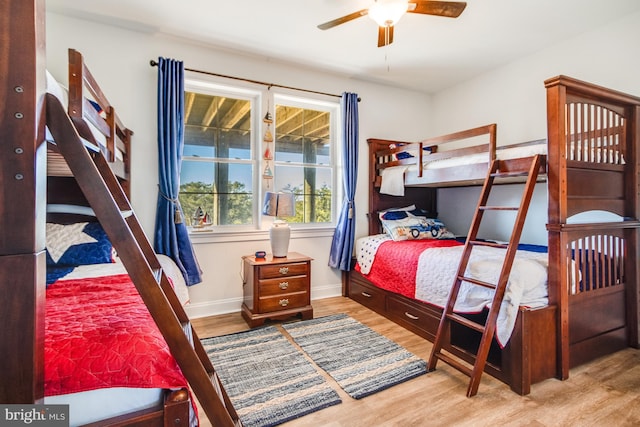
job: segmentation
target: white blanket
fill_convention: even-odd
[[[496,331],[496,337],[501,347],[507,344],[513,330],[519,306],[540,307],[548,305],[547,278],[548,257],[546,253],[538,253],[526,251],[517,251],[516,259],[513,264],[508,284],[498,317]],[[426,250],[420,255],[416,277],[416,298],[441,307],[445,306],[457,271],[463,246],[441,248],[433,248]],[[496,284],[506,251],[502,249],[487,247],[475,247],[472,251],[465,276]],[[490,306],[494,294],[493,290],[463,282],[459,294],[454,310],[460,313],[473,313],[481,311],[485,306]]]
[[[392,239],[388,234],[377,234],[379,235],[368,236],[363,238],[359,238],[356,242],[356,251],[357,261],[360,267],[362,274],[369,274],[371,268],[375,259],[375,256],[379,247],[382,243]]]
[[[396,166],[383,169],[381,176],[381,182],[380,193],[396,196],[404,196],[404,173],[408,166]]]

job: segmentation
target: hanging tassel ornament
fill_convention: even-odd
[[[264,186],[267,190],[271,189],[273,178],[273,173],[269,162],[273,159],[273,154],[271,146],[274,140],[270,127],[273,122],[272,116],[267,107],[267,111],[262,122],[266,124],[266,129],[263,137],[263,141],[265,145],[265,148],[263,154],[263,160],[265,160],[265,167],[263,173],[263,180]]]
[[[176,198],[171,198],[166,195],[160,190],[160,186],[158,185],[159,192],[160,196],[175,206],[174,215],[174,219],[173,217],[174,224],[179,224],[183,223],[184,219],[180,208],[180,204],[178,199]]]
[[[177,224],[182,224],[184,220],[183,217],[182,213],[178,205],[177,204],[175,209],[174,216],[174,223]]]

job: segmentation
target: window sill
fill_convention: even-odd
[[[202,244],[215,243],[236,242],[265,241],[269,240],[269,230],[241,231],[220,231],[213,230],[209,231],[190,232],[190,239],[193,244]],[[335,226],[325,227],[302,228],[298,229],[294,228],[291,229],[291,239],[313,238],[324,237],[332,237],[335,230]]]

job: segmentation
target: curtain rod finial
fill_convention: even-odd
[[[153,60],[150,60],[150,66],[152,66],[153,67],[158,65],[158,64],[155,60],[151,59]]]

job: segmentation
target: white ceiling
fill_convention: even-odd
[[[393,45],[377,48],[377,25],[366,16],[325,31],[317,29],[318,24],[368,7],[373,0],[89,0],[46,0],[47,10],[54,12],[153,34],[166,34],[195,40],[212,46],[235,50],[273,60],[306,65],[343,74],[358,79],[429,92],[438,91],[553,44],[640,10],[640,0],[467,0],[467,7],[460,17],[455,19],[407,13],[395,28]]]

